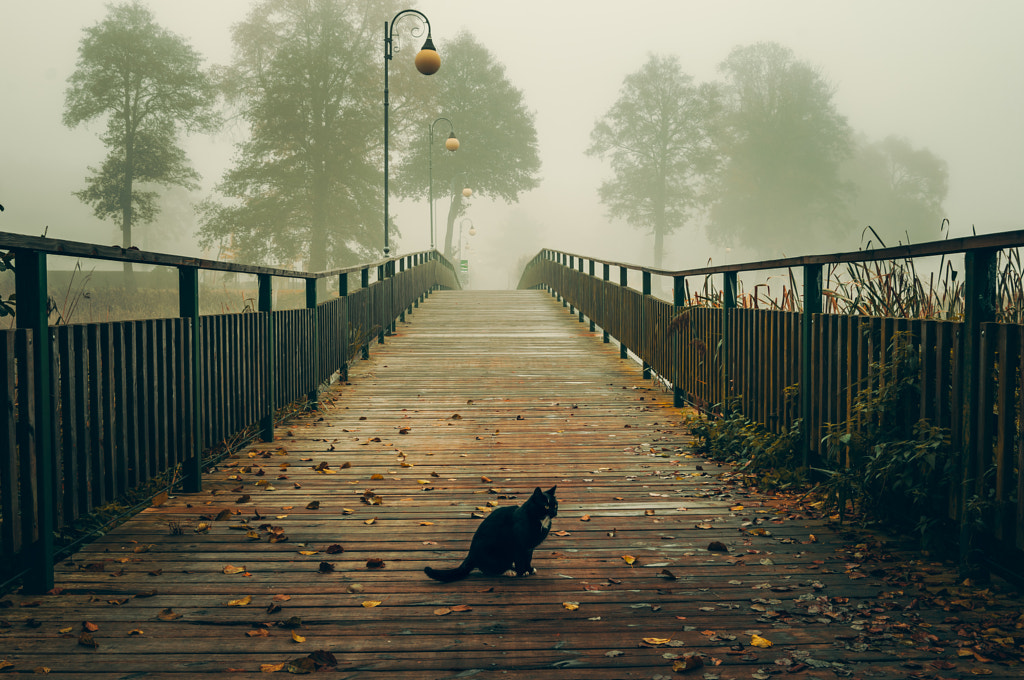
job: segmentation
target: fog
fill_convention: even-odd
[[[442,0],[415,4],[430,20],[443,65],[445,38],[466,29],[491,50],[534,113],[542,162],[540,186],[513,205],[475,198],[466,212],[478,234],[465,238],[474,288],[514,287],[520,259],[544,246],[639,264],[651,263],[652,236],[608,217],[597,197],[597,186],[612,173],[607,163],[585,154],[594,124],[617,99],[624,76],[638,70],[651,53],[675,55],[698,82],[721,77],[716,68],[734,47],[761,41],[775,41],[818,68],[836,88],[834,103],[854,131],[875,140],[899,134],[948,162],[950,187],[944,205],[952,237],[1024,228],[1024,43],[1018,34],[1024,22],[1024,2],[997,0],[980,3],[939,0],[775,0],[635,0],[629,3],[607,0],[524,0],[511,4],[474,0]],[[71,195],[83,187],[87,166],[100,164],[106,152],[95,135],[103,129],[99,122],[69,130],[61,122],[66,81],[75,66],[82,28],[99,22],[107,12],[101,0],[5,2],[0,57],[2,155],[0,165],[0,230],[109,244],[120,243],[119,227],[92,217],[92,209]],[[245,16],[251,3],[243,0],[147,0],[159,24],[186,38],[211,64],[226,64],[233,55],[229,28]],[[244,132],[228,125],[216,135],[189,138],[185,146],[204,188],[192,195],[194,201],[212,193]],[[703,225],[694,220],[666,238],[663,267],[681,269],[742,257],[708,242]],[[201,254],[192,240],[196,220],[188,211],[167,209],[155,224],[137,227],[137,246],[184,254]],[[427,202],[393,201],[402,233],[398,253],[429,247]],[[759,252],[742,258],[801,254],[794,252]],[[438,202],[438,220],[443,223],[444,203]]]

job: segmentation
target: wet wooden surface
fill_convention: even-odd
[[[0,597],[0,667],[9,672],[43,672],[62,678],[268,677],[264,673],[321,669],[339,678],[795,678],[1023,677],[1015,657],[978,659],[963,642],[965,622],[989,617],[1012,651],[1016,608],[974,590],[957,590],[951,576],[932,564],[896,562],[859,536],[840,533],[736,484],[733,471],[691,456],[683,416],[660,386],[640,379],[640,370],[543,292],[437,292],[422,305],[326,396],[321,410],[278,429],[276,441],[247,447],[206,477],[203,493],[169,498],[94,542],[60,566],[56,595]],[[496,505],[519,503],[536,486],[556,486],[561,507],[550,537],[534,553],[538,575],[522,578],[474,576],[452,584],[435,583],[422,574],[424,565],[451,566],[461,560],[481,515]]]

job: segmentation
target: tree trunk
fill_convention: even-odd
[[[453,246],[454,225],[455,221],[462,211],[462,194],[460,190],[452,193],[447,220],[447,226],[444,250],[444,256],[458,266],[458,262],[454,262],[455,254],[455,249]]]
[[[132,224],[133,218],[132,207],[134,148],[134,140],[130,129],[126,135],[125,152],[125,165],[121,200],[122,216],[122,248],[126,251],[132,247]],[[133,294],[137,289],[132,262],[124,261],[123,268],[126,290]]]

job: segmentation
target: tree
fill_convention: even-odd
[[[201,69],[201,57],[180,37],[158,26],[149,10],[137,2],[111,7],[104,21],[85,29],[75,70],[68,80],[63,121],[68,128],[106,116],[106,131],[99,136],[110,151],[99,169],[91,167],[86,188],[74,194],[92,207],[97,218],[118,220],[123,236],[123,248],[131,248],[133,226],[151,222],[158,213],[157,191],[139,189],[142,184],[151,183],[195,189],[199,178],[177,141],[180,129],[190,132],[214,130],[217,124],[214,88]],[[124,263],[125,272],[131,272],[131,263]]]
[[[852,135],[846,119],[836,111],[833,101],[834,90],[814,67],[795,58],[792,51],[772,42],[734,48],[719,68],[725,75],[727,107],[718,143],[726,160],[718,178],[708,229],[710,240],[754,248],[798,247],[805,250],[811,243],[826,244],[850,227],[844,209],[850,190],[839,178],[840,163],[850,155]]]
[[[622,218],[637,228],[650,230],[654,236],[654,267],[662,267],[664,237],[684,225],[703,204],[705,181],[719,162],[711,134],[719,114],[720,98],[717,87],[709,84],[696,85],[690,75],[684,73],[677,57],[652,55],[640,69],[625,78],[619,98],[593,128],[588,154],[610,159],[614,177],[602,183],[599,189],[600,200],[608,207],[611,216]]]
[[[238,145],[234,166],[225,173],[217,190],[230,200],[227,204],[208,200],[202,208],[201,242],[206,246],[231,240],[240,260],[291,263],[301,259],[308,270],[317,271],[379,256],[384,241],[381,221],[383,117],[382,27],[400,8],[397,0],[264,0],[255,5],[246,19],[233,29],[235,53],[231,65],[220,70],[219,77],[227,102],[237,108],[239,119],[248,124],[249,138]],[[424,77],[413,78],[412,57],[391,62],[393,142],[402,139],[405,102],[411,96],[423,97]]]
[[[447,195],[449,199],[444,255],[454,258],[453,237],[455,220],[466,210],[461,189],[468,185],[475,196],[500,198],[509,203],[515,202],[521,193],[537,187],[540,164],[533,113],[526,109],[522,92],[513,86],[506,77],[504,68],[488,50],[466,32],[440,45],[443,60],[441,70],[432,77],[436,87],[431,98],[430,115],[418,119],[411,132],[421,141],[410,146],[398,172],[396,184],[400,194],[407,197],[425,196],[428,192],[428,131],[431,123],[442,116],[451,120],[461,145],[456,153],[444,151],[445,135],[435,135],[436,147],[433,154],[433,178],[435,197]]]
[[[926,148],[914,148],[908,139],[898,136],[890,136],[881,141],[872,143],[864,139],[858,140],[856,153],[843,167],[843,175],[856,189],[850,208],[850,214],[856,224],[869,225],[888,239],[907,239],[913,243],[936,239],[944,214],[942,205],[948,190],[948,165]]]

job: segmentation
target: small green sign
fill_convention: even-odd
[[[460,268],[462,272],[468,272],[469,267],[468,260],[463,258],[460,262]]]

